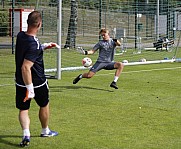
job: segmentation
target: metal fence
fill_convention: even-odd
[[[77,13],[77,21],[72,28],[76,28],[75,46],[80,45],[88,45],[92,43],[98,39],[98,32],[100,28],[105,27],[110,29],[113,37],[115,36],[117,38],[126,37],[134,42],[138,42],[134,39],[137,37],[142,37],[143,41],[148,39],[157,40],[157,38],[161,36],[165,36],[169,38],[174,38],[176,29],[181,29],[180,23],[181,19],[180,9],[181,3],[179,2],[166,1],[158,5],[156,1],[152,2],[146,1],[143,3],[136,1],[137,3],[130,0],[120,1],[101,0],[92,2],[93,1],[79,1],[73,0],[78,5],[74,13]],[[23,30],[23,22],[26,23],[26,17],[21,16],[18,18],[19,14],[28,9],[37,9],[42,12],[43,20],[43,26],[41,31],[39,35],[46,39],[49,37],[51,39],[56,40],[57,32],[57,14],[58,16],[57,3],[59,1],[49,1],[45,0],[37,1],[22,1],[15,2],[13,6],[11,1],[6,1],[0,0],[1,7],[0,12],[0,29],[1,49],[3,45],[12,45],[12,27],[14,26],[14,33],[15,37],[18,30]],[[67,36],[71,19],[71,15],[74,15],[71,12],[71,2],[67,3],[63,2],[62,15],[62,45],[66,45]],[[15,16],[13,23],[11,17],[12,7],[14,7]],[[81,39],[86,39],[84,41]],[[156,10],[159,9],[159,12]]]
[[[100,38],[98,34],[100,28],[109,28],[112,37],[120,39],[122,42],[122,49],[139,49],[152,48],[154,43],[161,37],[165,37],[177,41],[178,34],[181,27],[181,2],[174,0],[160,0],[160,2],[155,0],[145,0],[145,2],[141,2],[137,0],[126,0],[122,1],[114,0],[78,0],[64,0],[62,3],[62,20],[61,24],[62,28],[61,35],[62,50],[64,47],[66,51],[69,47],[74,50],[78,46],[82,46],[86,48],[91,48]],[[42,27],[38,35],[39,38],[42,43],[50,41],[57,42],[58,38],[58,19],[59,14],[58,10],[58,0],[26,0],[22,1],[18,0],[8,1],[0,0],[0,51],[1,53],[5,51],[9,53],[13,53],[17,32],[21,30],[26,30],[26,21],[28,13],[35,9],[41,11],[43,20]],[[48,63],[46,63],[46,68],[56,68],[56,52],[52,53],[48,53],[45,59]],[[77,61],[77,59],[72,56],[72,59],[75,59],[71,64],[66,60],[69,59],[69,55],[62,55],[62,67],[70,67],[80,65]],[[2,67],[6,67],[5,64],[1,63]],[[156,58],[156,56],[152,56],[152,58]],[[166,54],[166,56],[172,56],[167,54]]]

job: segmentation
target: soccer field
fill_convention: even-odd
[[[112,82],[114,75],[114,71],[100,71],[91,79],[83,79],[76,85],[72,84],[73,79],[79,74],[87,70],[67,72],[63,72],[61,80],[49,79],[50,92],[50,105],[51,107],[50,128],[59,132],[58,137],[46,138],[39,138],[41,127],[38,118],[38,107],[33,100],[29,114],[31,119],[31,143],[29,148],[34,149],[47,149],[51,148],[60,149],[181,149],[181,100],[180,88],[181,80],[180,76],[181,72],[181,63],[168,63],[164,64],[159,64],[132,66],[125,66],[124,70],[118,81],[119,90],[111,89],[108,85]],[[13,71],[7,74],[0,72],[0,92],[1,96],[0,105],[0,149],[12,149],[19,148],[19,144],[21,140],[22,131],[18,121],[18,111],[15,107],[15,90],[13,78]]]
[[[0,0],[0,98],[0,149],[15,149],[20,148],[19,144],[22,140],[22,132],[18,117],[19,112],[15,105],[15,84],[14,80],[15,62],[14,48],[16,44],[16,36],[18,32],[26,23],[26,14],[33,9],[40,11],[42,15],[42,28],[39,30],[38,37],[41,43],[55,42],[60,45],[61,49],[54,48],[44,53],[45,70],[57,70],[61,64],[61,80],[49,79],[50,97],[50,119],[49,128],[59,133],[57,137],[44,138],[40,137],[41,127],[38,116],[39,112],[39,108],[33,99],[29,113],[31,122],[30,125],[31,136],[30,149],[181,149],[181,94],[180,90],[181,82],[181,62],[173,62],[154,64],[148,64],[148,62],[177,59],[181,60],[181,0],[164,0],[160,1],[146,0],[142,1],[134,0],[81,0],[77,1],[59,0],[22,0],[11,1]],[[117,83],[119,89],[115,90],[109,86],[114,77],[115,70],[108,71],[102,70],[96,74],[93,78],[80,80],[77,84],[73,84],[74,77],[89,70],[78,70],[82,65],[82,60],[86,56],[79,53],[77,49],[81,47],[86,50],[90,50],[101,39],[99,33],[100,28],[109,28],[112,39],[119,39],[122,44],[117,49],[114,60],[122,62],[126,60],[128,63],[125,67]],[[94,64],[98,56],[98,51],[93,55],[89,55]],[[138,63],[144,59],[146,64],[130,66],[129,64]],[[47,71],[53,77],[57,77],[59,73]]]

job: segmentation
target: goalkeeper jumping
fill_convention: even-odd
[[[86,51],[82,49],[81,48],[80,52],[85,55],[89,55],[94,54],[99,48],[99,54],[98,58],[96,62],[90,69],[88,73],[85,73],[81,74],[78,76],[73,80],[73,84],[76,84],[80,79],[85,78],[92,78],[96,73],[97,72],[101,70],[101,69],[110,70],[116,69],[114,79],[112,83],[111,82],[110,87],[117,89],[118,89],[118,87],[116,83],[120,75],[123,70],[124,66],[121,62],[114,62],[114,55],[116,46],[120,46],[121,45],[120,41],[116,39],[112,39],[109,34],[109,30],[104,28],[104,29],[99,30],[101,31],[99,33],[101,37],[102,35],[103,40],[101,40],[94,46],[92,50]]]

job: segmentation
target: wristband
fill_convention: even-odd
[[[117,42],[117,39],[113,39],[114,42]]]
[[[48,43],[43,43],[42,45],[41,43],[42,50],[46,50],[45,49],[48,45]]]
[[[26,88],[30,91],[34,90],[33,85],[33,83],[32,83],[28,85],[26,85]]]
[[[85,55],[88,55],[88,51],[85,51]]]

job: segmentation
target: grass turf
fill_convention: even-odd
[[[39,138],[41,127],[38,118],[38,107],[33,100],[30,111],[31,125],[31,141],[30,148],[47,149],[51,148],[66,149],[177,149],[181,148],[181,103],[180,86],[181,82],[180,75],[181,72],[180,63],[170,63],[166,64],[145,65],[135,66],[126,66],[118,82],[119,89],[117,90],[110,88],[109,85],[113,79],[114,71],[100,71],[91,79],[83,79],[74,86],[71,81],[79,74],[86,71],[62,72],[62,80],[49,80],[51,103],[50,101],[51,111],[50,123],[49,125],[51,129],[59,132],[59,136],[50,138]],[[11,72],[9,75],[1,74],[1,84],[7,84],[0,87],[1,100],[0,109],[0,148],[4,149],[6,148],[10,149],[17,148],[21,138],[22,132],[18,120],[18,111],[15,107],[15,88],[13,84],[13,80]]]

